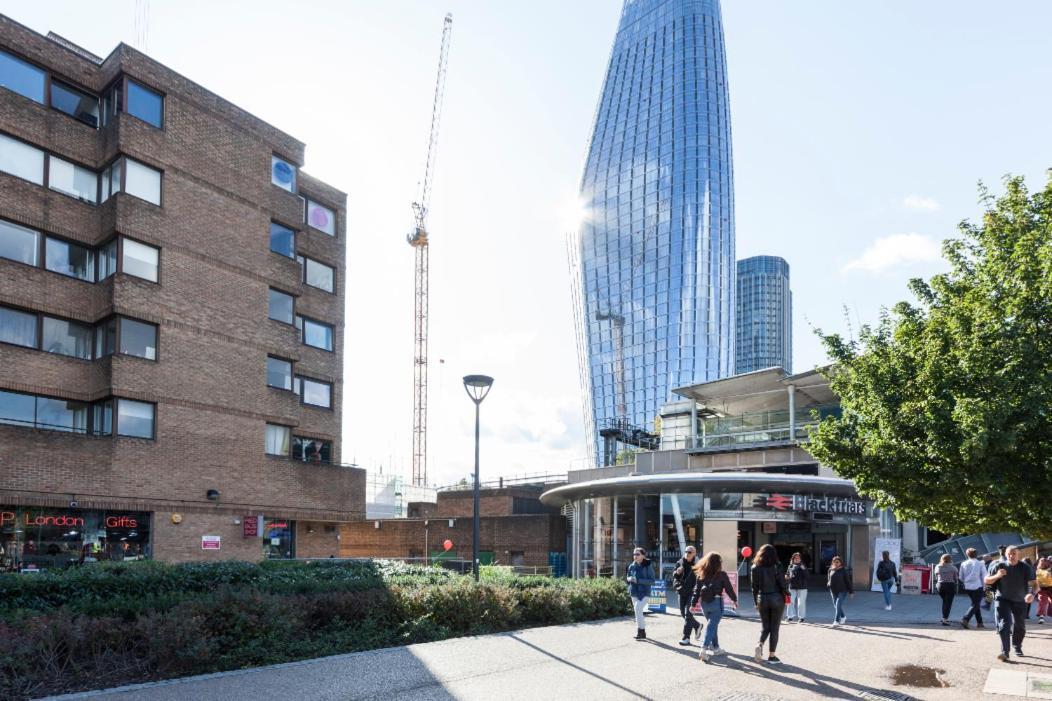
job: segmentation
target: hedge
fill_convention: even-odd
[[[624,615],[632,609],[623,583],[610,580],[574,580],[487,573],[481,583],[437,568],[412,567],[392,562],[326,563],[220,563],[173,565],[146,562],[84,567],[69,571],[31,575],[0,575],[0,698],[24,698],[234,669],[531,626],[577,622]]]

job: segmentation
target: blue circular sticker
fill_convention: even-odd
[[[292,184],[294,177],[294,171],[290,165],[282,161],[274,160],[272,169],[275,180],[283,184]]]

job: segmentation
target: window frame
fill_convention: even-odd
[[[292,436],[290,455],[291,460],[308,464],[327,465],[331,465],[335,464],[333,457],[335,450],[335,441],[330,439],[316,437],[294,433]],[[296,458],[296,440],[316,441],[324,444],[328,444],[329,450],[329,459],[316,461],[310,460],[304,457]]]
[[[313,323],[325,326],[331,329],[332,344],[332,348],[328,349],[305,343],[305,334],[304,330],[305,326],[301,325],[298,329],[300,337],[300,341],[301,345],[323,351],[323,352],[336,353],[336,330],[335,325],[315,318],[297,314],[294,319],[297,318],[303,321],[309,321]]]
[[[133,277],[146,283],[160,285],[161,283],[161,265],[162,251],[161,247],[140,240],[133,237],[129,237],[122,234],[117,234],[118,242],[117,272],[121,274]],[[125,249],[124,244],[127,239],[136,244],[156,250],[157,254],[156,274],[157,280],[152,280],[124,271],[124,263]]]
[[[270,164],[270,181],[271,185],[276,187],[285,192],[295,195],[299,194],[298,188],[299,184],[299,170],[300,166],[296,165],[292,160],[276,152],[272,152]],[[292,189],[287,189],[274,182],[274,160],[276,159],[292,167],[293,173]]]
[[[338,209],[319,200],[306,195],[300,195],[304,198],[303,215],[305,226],[321,234],[334,239],[338,238],[339,224]],[[309,216],[310,206],[312,203],[332,212],[333,222],[333,231],[331,234],[312,225],[309,220]]]
[[[86,401],[46,394],[0,389],[0,392],[30,397],[33,401],[33,420],[31,424],[9,422],[0,419],[0,426],[9,426],[37,431],[45,431],[89,437],[104,438],[112,440],[118,437],[145,439],[137,436],[124,436],[117,433],[118,406],[122,397],[111,395],[92,401]],[[41,426],[38,417],[38,399],[71,402],[79,402],[85,404],[88,410],[84,432],[73,429],[68,430],[47,425]],[[97,420],[99,416],[103,415],[107,404],[111,405],[110,432],[96,431]],[[158,420],[157,402],[127,399],[139,403],[153,405],[152,436],[149,440],[155,440]]]
[[[164,208],[164,170],[156,167],[140,159],[132,158],[123,153],[118,157],[122,161],[120,182],[121,186],[120,192],[137,199],[160,208]],[[127,187],[128,161],[131,161],[145,168],[155,171],[159,174],[158,193],[158,202],[155,203],[140,196],[128,192]]]
[[[112,416],[111,428],[114,439],[121,438],[128,438],[140,440],[156,440],[158,417],[158,403],[143,400],[117,396],[107,398],[114,402]],[[141,436],[124,434],[120,433],[120,403],[125,401],[149,405],[153,408],[153,412],[151,422],[151,436]]]
[[[45,232],[38,232],[42,235],[39,238],[40,252],[39,250],[40,268],[46,271],[60,276],[64,278],[74,280],[91,285],[97,284],[98,268],[98,248],[64,237]],[[67,245],[79,246],[92,252],[91,279],[87,279],[70,275],[48,267],[47,252],[47,242],[49,238]]]
[[[43,155],[41,175],[41,182],[30,180],[19,175],[8,171],[0,169],[0,175],[6,175],[23,181],[39,187],[48,188],[48,168],[50,156],[50,151],[24,139],[4,131],[0,131],[0,136],[13,140],[38,151]]]
[[[97,95],[92,91],[86,90],[65,79],[55,79],[50,71],[46,71],[46,104],[50,109],[66,115],[75,121],[89,127],[96,131],[101,128],[102,116],[102,105],[101,97]],[[79,93],[90,98],[94,98],[98,112],[96,125],[92,125],[77,116],[55,106],[52,91],[53,88],[56,84],[62,88],[75,93]]]
[[[298,256],[297,249],[297,238],[299,233],[296,228],[288,225],[275,219],[271,219],[268,231],[268,247],[269,251],[289,260],[296,261]],[[276,225],[292,232],[292,255],[288,256],[273,249],[272,244],[272,227]]]
[[[102,321],[108,321],[109,318],[114,318],[117,320],[115,342],[115,349],[113,355],[120,355],[150,362],[159,362],[160,356],[160,337],[159,324],[119,314],[114,314]],[[149,358],[144,356],[127,353],[121,350],[122,344],[123,324],[127,321],[153,327],[154,331],[154,358]]]
[[[147,84],[143,81],[137,78],[131,78],[127,74],[123,74],[119,80],[123,82],[122,89],[122,112],[153,128],[164,131],[166,123],[167,99],[167,94]],[[129,95],[128,84],[133,82],[139,87],[160,97],[161,101],[160,120],[160,125],[156,125],[132,113],[128,109]],[[100,120],[101,118],[101,103],[100,105]]]
[[[267,388],[278,390],[284,392],[294,392],[295,388],[295,361],[291,359],[267,353],[265,365],[265,383]],[[270,370],[268,364],[266,364],[271,360],[287,363],[289,367],[289,372],[290,388],[280,387],[270,384],[269,379]]]
[[[30,101],[43,106],[49,106],[50,84],[50,71],[37,63],[27,58],[4,47],[0,52],[8,55],[16,61],[27,65],[31,68],[35,69],[43,74],[43,84],[42,99],[39,101],[31,97],[6,86],[0,85],[1,88]]]
[[[93,168],[52,152],[44,150],[46,154],[45,165],[45,187],[50,191],[63,195],[80,202],[96,207],[100,204],[101,190],[101,173]],[[72,193],[57,188],[53,186],[51,181],[52,169],[52,159],[56,159],[77,168],[94,173],[95,179],[95,201],[86,200]]]
[[[299,265],[301,270],[300,281],[303,285],[323,292],[335,296],[337,293],[337,267],[311,257],[297,253],[296,257],[296,261]],[[332,271],[332,291],[326,289],[309,283],[307,273],[308,261],[326,267]]]
[[[0,304],[0,309],[7,310],[17,313],[35,316],[34,331],[34,345],[27,345],[4,340],[0,340],[0,345],[33,350],[42,350],[42,314],[33,310],[16,305],[4,304]]]
[[[335,395],[334,397],[335,383],[303,375],[294,375],[294,391],[298,396],[300,405],[302,406],[331,411],[335,411]],[[305,402],[305,392],[302,383],[305,381],[327,386],[329,390],[329,405],[327,406]]]
[[[297,315],[296,310],[296,295],[279,288],[268,285],[268,307],[267,318],[269,319],[285,325],[290,325],[294,327]],[[288,322],[275,318],[270,315],[270,292],[273,291],[290,297],[292,301],[292,321]]]
[[[269,422],[265,422],[264,437],[264,455],[267,456],[282,459],[291,459],[292,449],[293,427],[288,425]],[[271,426],[286,429],[288,437],[288,450],[285,454],[267,452],[267,428]]]

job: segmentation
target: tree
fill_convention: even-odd
[[[980,225],[962,221],[959,238],[943,242],[943,256],[950,262],[951,272],[908,283],[917,303],[900,302],[882,313],[876,326],[861,328],[857,340],[817,331],[834,363],[825,372],[842,403],[842,417],[825,419],[811,434],[809,452],[841,475],[854,480],[861,493],[894,510],[900,519],[913,519],[948,533],[1015,531],[1039,538],[1052,538],[1052,170],[1044,190],[1030,195],[1021,177],[1005,178],[1005,193],[996,200],[980,185],[985,211]]]

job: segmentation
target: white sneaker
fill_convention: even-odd
[[[845,625],[847,620],[846,615],[842,617],[840,623],[842,624],[840,625]]]
[[[892,606],[890,605],[886,605],[885,608],[885,610],[890,611],[892,610]]]
[[[726,655],[726,651],[721,648],[717,648],[712,649],[712,653],[717,656],[721,656]]]
[[[840,625],[839,621],[834,621],[831,625],[831,627],[837,627]]]
[[[691,642],[689,636],[684,638],[679,642],[679,645],[683,646],[687,646],[691,645]]]
[[[762,662],[763,658],[763,648],[762,644],[758,644],[755,648],[754,653],[754,659],[757,663]]]

